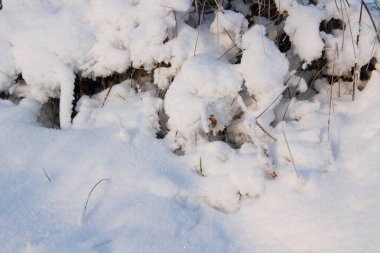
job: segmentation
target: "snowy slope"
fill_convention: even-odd
[[[2,252],[182,252],[214,252],[228,250],[233,253],[233,246],[229,245],[230,236],[224,226],[222,216],[212,209],[206,208],[194,198],[192,192],[197,186],[196,175],[162,143],[137,134],[131,134],[130,141],[126,143],[119,135],[118,123],[108,127],[89,130],[70,130],[60,131],[42,128],[35,124],[36,104],[26,100],[17,106],[1,101],[1,189],[1,209],[0,215]],[[92,187],[102,178],[109,180],[101,182],[91,195],[86,213],[82,216],[86,199]],[[48,173],[51,182],[45,177],[43,168]]]
[[[36,123],[38,104],[25,99],[17,106],[7,101],[1,101],[1,176],[0,212],[2,252],[377,252],[378,246],[380,200],[378,196],[380,175],[378,171],[380,134],[378,106],[379,101],[376,96],[379,91],[380,75],[375,72],[373,80],[354,103],[343,100],[336,101],[331,137],[334,160],[326,170],[302,168],[295,157],[300,170],[300,178],[296,177],[291,166],[279,168],[279,177],[266,183],[265,189],[258,198],[246,200],[239,211],[227,214],[210,207],[199,192],[203,180],[183,159],[171,153],[165,141],[155,140],[133,128],[127,130],[129,137],[127,141],[120,133],[121,127],[117,119],[100,127],[89,129],[56,130],[43,128]],[[108,179],[97,186],[90,197],[86,213],[82,218],[85,202],[91,189],[100,179]],[[327,105],[320,112],[308,120],[326,121]],[[44,168],[49,176],[51,183],[44,174]],[[321,123],[323,132],[327,126]],[[210,184],[210,188],[219,186]]]

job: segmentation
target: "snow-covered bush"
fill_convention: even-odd
[[[290,166],[296,159],[303,168],[327,167],[332,158],[332,152],[328,142],[329,126],[334,97],[343,96],[355,98],[355,93],[364,88],[373,71],[377,71],[380,55],[378,30],[380,14],[370,11],[362,0],[231,0],[227,1],[187,0],[84,0],[70,1],[38,0],[32,1],[8,0],[0,13],[0,91],[8,96],[33,99],[42,104],[53,98],[60,98],[59,112],[61,128],[103,127],[110,124],[121,124],[125,136],[139,126],[142,131],[152,137],[159,132],[177,153],[185,154],[194,166],[202,159],[204,168],[201,174],[207,184],[226,184],[232,205],[217,199],[218,193],[204,189],[206,201],[215,207],[229,212],[238,209],[242,198],[259,196],[265,189],[265,179],[278,167]],[[87,85],[99,86],[89,92],[82,82],[85,78]],[[324,122],[319,122],[313,115],[329,118]],[[291,145],[295,151],[291,154]]]
[[[186,11],[191,5],[190,0],[179,1],[165,0],[152,2],[147,0],[135,1],[113,1],[107,2],[94,0],[64,1],[40,1],[26,2],[17,0],[7,3],[0,16],[0,41],[2,50],[0,80],[0,88],[18,96],[27,96],[44,103],[50,97],[60,97],[60,122],[62,128],[70,127],[75,78],[74,73],[87,77],[95,78],[108,76],[114,73],[123,73],[132,65],[137,68],[141,67],[152,69],[157,62],[165,61],[171,56],[163,46],[165,40],[170,34],[170,30],[176,26],[174,10]],[[20,73],[27,86],[14,82]]]

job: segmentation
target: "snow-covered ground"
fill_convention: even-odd
[[[378,252],[380,248],[380,110],[380,70],[378,64],[362,92],[358,90],[352,102],[352,83],[340,81],[331,86],[326,78],[318,78],[311,89],[306,86],[314,72],[307,72],[302,79],[296,70],[321,56],[324,50],[328,59],[327,74],[334,74],[336,70],[347,71],[353,61],[362,66],[372,57],[380,58],[371,21],[366,16],[360,29],[354,23],[352,30],[338,30],[330,34],[319,32],[319,21],[339,16],[341,12],[334,12],[335,1],[324,0],[317,7],[301,5],[294,0],[276,0],[277,9],[289,11],[289,18],[281,25],[295,43],[289,53],[281,53],[268,34],[276,30],[269,21],[258,17],[259,23],[248,28],[248,22],[241,13],[249,12],[240,0],[232,1],[239,12],[224,10],[206,17],[203,24],[197,29],[189,25],[193,17],[186,17],[193,1],[187,0],[122,0],[34,1],[12,0],[3,2],[4,8],[0,12],[0,90],[10,94],[10,99],[0,99],[0,252],[44,253],[57,252],[156,252],[337,253]],[[76,104],[76,116],[71,120],[75,73],[88,77],[124,72],[131,66],[154,70],[154,83],[135,84],[135,80],[127,80],[92,96],[83,95]],[[60,129],[46,128],[42,107],[49,97],[60,97]],[[161,130],[163,107],[168,117],[168,133],[164,139],[157,139],[155,134]],[[360,3],[352,0],[346,16],[358,17]],[[341,58],[334,58],[335,43],[347,37],[346,46],[341,48]],[[300,92],[299,97],[274,99],[289,87],[292,93]],[[361,33],[360,44],[348,44],[350,37]],[[164,99],[157,96],[157,87],[167,91]],[[219,130],[226,129],[226,140],[218,139]],[[171,63],[169,67],[157,67],[157,62]],[[242,61],[232,65],[240,51]]]
[[[291,168],[278,168],[279,176],[274,180],[267,180],[259,195],[254,198],[243,201],[240,207],[229,214],[210,207],[209,201],[231,201],[228,190],[230,180],[228,176],[207,186],[184,158],[173,154],[164,140],[156,140],[144,134],[141,126],[128,125],[129,117],[144,120],[144,112],[136,113],[135,117],[127,113],[125,130],[116,119],[102,127],[61,130],[47,129],[36,123],[39,105],[25,98],[18,106],[8,101],[1,101],[0,113],[1,153],[1,173],[0,214],[2,252],[377,252],[380,245],[378,239],[380,223],[379,173],[380,114],[379,109],[380,75],[376,73],[374,79],[359,96],[356,102],[335,99],[333,119],[331,125],[331,140],[333,161],[326,168],[302,169],[297,149],[293,149],[295,162],[299,167],[300,179]],[[304,142],[299,148],[309,148],[310,162],[317,161],[322,152],[316,144]],[[310,117],[307,122],[320,121],[320,131],[325,131],[328,107],[324,106],[319,114]],[[106,107],[92,112],[100,124],[108,120],[102,112],[111,109]],[[115,115],[129,109],[128,103],[119,99]],[[87,209],[83,216],[84,208],[90,190],[100,179],[105,179],[94,190],[89,199]],[[134,102],[135,109],[143,107],[144,99]],[[203,195],[202,190],[211,192],[209,197]]]

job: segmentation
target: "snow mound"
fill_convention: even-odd
[[[241,45],[241,36],[244,32],[248,30],[248,22],[242,14],[229,10],[221,10],[216,12],[216,16],[213,22],[210,26],[210,31],[214,33],[219,33],[226,32],[230,34],[230,36],[233,36],[233,40],[234,44],[239,45]]]
[[[257,101],[259,109],[269,104],[274,94],[280,92],[283,87],[284,80],[288,72],[289,67],[289,63],[284,54],[281,53],[272,41],[265,37],[266,30],[264,26],[256,25],[243,35],[243,43],[242,45],[244,50],[240,66],[240,70],[245,81],[245,84],[250,94],[254,95]]]
[[[102,128],[111,125],[119,126],[120,130],[120,137],[128,140],[131,133],[134,135],[138,134],[154,137],[160,128],[158,121],[159,121],[158,112],[162,106],[162,100],[154,96],[151,91],[144,92],[137,96],[134,89],[130,87],[131,80],[127,80],[91,97],[86,96],[82,96],[77,105],[76,111],[78,112],[73,121],[73,128],[77,129]]]
[[[244,202],[254,200],[264,195],[266,182],[271,170],[271,162],[252,144],[245,144],[237,151],[230,148],[226,143],[220,142],[213,142],[201,145],[187,154],[185,158],[189,161],[194,171],[201,176],[199,189],[197,191],[202,200],[216,209],[228,213],[237,212],[241,207]]]
[[[182,136],[194,143],[192,140],[199,131],[206,133],[222,130],[232,119],[234,115],[233,101],[238,95],[238,93],[241,88],[242,80],[233,66],[217,59],[213,56],[209,55],[198,55],[186,61],[167,92],[165,100],[165,110],[169,118],[168,125],[172,133]]]
[[[327,19],[328,17],[327,13],[324,9],[313,6],[312,5],[304,6],[300,4],[295,4],[287,9],[289,15],[286,20],[284,30],[289,36],[291,41],[294,46],[295,53],[303,60],[308,64],[312,61],[321,57],[324,47],[324,43],[320,35],[319,29],[321,21]]]

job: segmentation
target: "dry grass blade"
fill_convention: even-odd
[[[256,121],[256,125],[269,137],[274,141],[276,142],[278,140],[274,137],[272,137],[274,136],[270,134],[258,121]]]
[[[118,93],[116,95],[120,98],[125,101],[127,101],[127,99]]]
[[[286,89],[288,89],[290,84],[288,84],[291,79],[297,74],[299,73],[301,68],[300,68],[296,71],[286,80],[284,89],[281,92],[262,112],[257,116],[256,115],[256,120],[262,116],[277,100],[283,93]]]
[[[345,0],[345,1],[349,8],[350,6],[351,8],[351,6],[348,1],[349,0]]]
[[[331,78],[329,100],[329,106],[328,123],[328,139],[330,139],[330,133],[331,117],[332,101],[332,97],[334,81],[334,77],[332,76]],[[335,68],[335,63],[333,66],[333,75],[335,71],[334,66]]]
[[[309,91],[314,88],[314,84],[317,79],[321,74],[323,70],[328,66],[326,65],[325,65],[320,69],[319,69],[315,76],[313,78],[311,82],[310,83],[308,90]]]
[[[104,246],[112,242],[113,241],[112,237],[111,239],[108,239],[102,242],[98,243],[93,246],[93,249],[97,249],[96,248]]]
[[[356,62],[353,68],[353,77],[352,94],[352,101],[356,100],[355,99],[356,91],[357,84],[359,80],[359,74],[358,65]]]
[[[293,167],[298,178],[299,178],[299,175],[298,170],[294,161],[294,159],[289,145],[285,132],[283,125],[282,123],[282,131],[287,147],[291,160]]]
[[[358,47],[360,37],[362,22],[362,18],[363,8],[364,2],[362,1],[360,10],[359,23],[359,31],[357,37],[356,44]]]
[[[346,27],[347,26],[343,25],[343,33],[342,40],[341,51],[343,51],[344,47],[345,38],[344,34],[346,29]],[[338,8],[338,12],[341,14],[341,18],[344,22],[344,14],[342,1],[340,1],[340,12]]]
[[[202,158],[200,155],[199,162],[199,175],[204,177],[205,175],[204,174],[202,162]]]
[[[340,72],[339,63],[337,67],[338,75],[338,96],[340,99],[341,95],[341,83]],[[338,46],[336,44],[336,54],[338,61],[340,56],[339,53]]]
[[[82,216],[82,221],[83,223],[84,219],[86,213],[87,207],[89,200],[90,197],[95,188],[102,182],[105,181],[109,181],[109,179],[102,179],[98,181],[92,188],[88,195],[85,205],[84,210]]]
[[[299,176],[298,171],[296,166],[294,160],[286,135],[283,125],[282,123],[282,131],[287,147],[291,160],[292,163],[297,176],[298,178]],[[290,105],[292,97],[291,93],[289,88],[287,88],[287,90],[289,94],[289,102],[288,102],[284,112],[282,120],[285,121],[286,115]],[[298,86],[301,80],[301,78],[300,76],[297,85]]]
[[[47,173],[48,172],[44,169],[46,168],[43,168],[44,172],[45,175],[49,182],[51,183],[51,180]]]
[[[261,21],[259,18],[259,22],[261,33],[261,40],[263,48],[264,54],[266,55],[265,45],[264,43],[263,32],[264,34],[262,27]],[[259,16],[261,16],[261,3],[259,6]]]
[[[176,13],[174,9],[172,9],[172,12],[174,16],[175,23],[175,27],[173,28],[174,38],[177,38],[178,34],[178,28],[177,23],[178,25],[177,17]]]
[[[335,2],[336,9],[339,11],[339,6],[338,8],[337,0],[334,0]]]
[[[346,12],[347,21],[348,23],[351,36],[352,45],[353,49],[354,56],[355,58],[355,62],[357,61],[357,57],[355,45],[354,38],[353,34],[352,29],[350,18],[350,16],[347,9],[346,5],[343,3],[345,14]],[[347,1],[348,6],[350,7],[350,6]]]
[[[108,90],[106,95],[101,106],[101,108],[103,108],[108,97],[110,93],[113,86],[111,86]]]
[[[353,74],[353,78],[352,97],[352,101],[356,100],[355,99],[355,93],[358,80],[358,64],[356,59],[355,62]],[[362,0],[361,4],[359,20],[359,29],[358,34],[356,40],[356,45],[358,49],[359,47],[359,43],[361,30],[362,22],[362,16],[364,3]]]
[[[217,1],[215,0],[216,6],[217,6],[217,10],[215,14],[216,15],[217,25],[217,48],[219,47],[220,32],[219,27],[219,14],[220,8]]]
[[[369,16],[373,26],[376,33],[376,36],[379,43],[380,43],[379,31],[378,30],[375,23],[371,13],[364,1],[365,0],[362,0],[362,3],[367,12]]]
[[[203,21],[203,17],[205,6],[206,0],[204,0],[203,3],[202,9],[200,14],[199,17],[199,21],[197,29],[197,33],[195,45],[193,55],[194,57],[196,54],[196,52],[198,44],[199,37],[200,31],[200,25],[201,25]],[[197,4],[197,1],[196,2]]]
[[[235,44],[227,50],[220,56],[219,55],[218,60],[220,60],[226,55],[233,49],[238,46]]]
[[[226,33],[229,38],[233,43],[234,44],[236,44],[237,46],[237,44],[233,38],[232,37],[231,35],[227,30]]]

